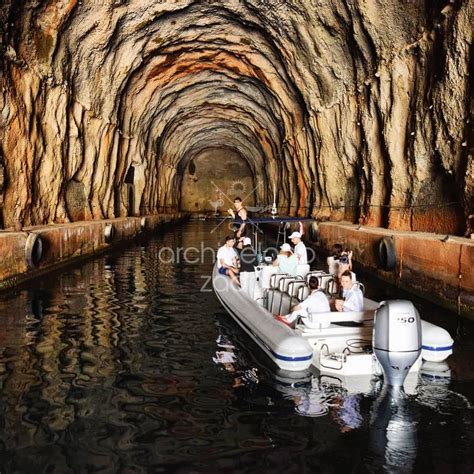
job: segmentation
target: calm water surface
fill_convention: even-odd
[[[187,257],[197,263],[172,263],[172,254],[163,249],[207,245],[215,247],[228,230],[222,226],[210,234],[214,223],[194,222],[154,238],[30,284],[30,288],[0,298],[0,472],[45,472],[49,473],[92,472],[289,472],[409,472],[472,473],[474,468],[473,443],[474,357],[473,324],[428,303],[416,301],[423,317],[448,329],[456,340],[455,351],[443,373],[427,371],[406,383],[407,395],[399,399],[384,391],[378,379],[343,380],[316,375],[295,382],[270,370],[260,352],[221,307],[206,281],[212,270],[212,254],[207,252],[202,262],[198,252],[188,252]],[[366,278],[365,282],[377,299],[388,296],[383,288]],[[392,289],[390,297],[406,296]]]

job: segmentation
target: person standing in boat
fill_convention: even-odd
[[[232,209],[228,209],[229,214],[235,219],[239,217],[242,222],[238,228],[235,232],[235,237],[238,238],[247,236],[248,230],[248,224],[247,222],[250,217],[248,211],[243,205],[241,197],[235,197],[234,202],[235,211]]]
[[[298,260],[298,265],[306,265],[308,264],[306,247],[302,240],[302,236],[300,232],[295,231],[288,237],[295,247],[294,252]]]
[[[331,312],[328,298],[325,294],[319,287],[319,281],[317,277],[311,276],[309,279],[308,284],[310,291],[310,295],[305,300],[291,308],[291,313],[285,316],[279,314],[276,319],[290,326],[300,317],[305,318],[309,317],[315,313],[324,313]]]
[[[256,280],[255,268],[257,265],[257,257],[255,252],[251,245],[251,239],[248,237],[243,237],[243,247],[240,253],[240,281],[242,290],[248,294],[253,300]]]
[[[242,237],[237,240],[234,239],[234,250],[235,250],[238,257],[240,260],[240,254],[242,250],[244,245],[243,240],[244,242],[244,237]]]
[[[343,247],[341,244],[337,243],[335,245],[334,243],[331,253],[331,255],[327,257],[328,270],[330,274],[331,274],[335,277],[338,277],[339,273],[339,258],[340,258],[343,251]]]
[[[217,256],[217,262],[218,270],[221,275],[225,275],[229,276],[231,280],[235,283],[240,286],[238,276],[239,272],[237,262],[237,255],[234,249],[234,245],[235,241],[233,237],[227,236],[225,239],[225,244],[218,249]]]
[[[354,284],[351,270],[346,270],[340,277],[342,289],[342,295],[344,299],[335,299],[335,307],[338,312],[356,312],[363,311],[364,305],[364,299],[362,291],[358,286]]]
[[[331,254],[327,259],[329,273],[333,275],[335,281],[337,286],[337,292],[342,288],[341,283],[341,277],[344,272],[348,270],[352,272],[352,281],[356,283],[356,274],[352,270],[352,260],[353,252],[347,248],[343,248],[342,244],[334,244]]]

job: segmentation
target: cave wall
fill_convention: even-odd
[[[0,7],[1,50],[0,91],[0,165],[4,173],[0,222],[6,228],[82,219],[110,218],[129,214],[123,192],[128,169],[134,166],[137,182],[134,186],[135,213],[151,213],[180,207],[183,174],[190,161],[208,148],[225,146],[247,160],[257,187],[256,202],[270,204],[276,187],[279,210],[333,220],[342,220],[397,229],[466,234],[473,232],[474,184],[472,113],[473,80],[472,27],[474,23],[473,0],[333,0],[295,0],[163,1],[139,0],[98,2],[63,0],[24,3],[5,0]],[[71,189],[84,189],[79,208],[71,208]]]
[[[182,176],[182,184],[180,208],[184,212],[227,215],[227,209],[233,208],[233,200],[237,197],[241,198],[245,206],[255,206],[255,188],[251,170],[247,162],[235,151],[220,148],[205,150],[190,161],[187,165]]]

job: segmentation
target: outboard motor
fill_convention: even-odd
[[[422,346],[421,321],[419,314],[412,302],[404,300],[383,301],[375,313],[373,336],[373,346],[376,357],[383,369],[385,381],[389,385],[396,387],[402,386],[409,371],[420,355]]]

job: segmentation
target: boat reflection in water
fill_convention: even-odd
[[[409,399],[402,388],[384,385],[381,392],[375,402],[373,408],[370,429],[368,452],[365,458],[365,464],[370,465],[374,468],[379,466],[390,472],[394,470],[405,472],[412,472],[417,452],[417,442],[416,423],[411,412]]]
[[[240,390],[244,387],[253,391],[256,399],[259,391],[267,393],[270,387],[279,393],[284,403],[291,402],[290,406],[296,415],[308,418],[328,417],[338,425],[340,433],[344,436],[353,433],[362,440],[361,449],[353,463],[371,472],[412,472],[417,469],[416,462],[420,443],[418,429],[420,414],[420,406],[428,407],[436,413],[443,413],[469,406],[469,402],[461,395],[449,390],[450,372],[448,362],[425,362],[418,373],[409,373],[403,387],[393,387],[383,383],[383,378],[371,375],[344,377],[313,373],[298,379],[282,371],[260,366],[266,358],[258,359],[258,368],[253,367],[258,350],[247,353],[248,338],[240,339],[229,326],[230,333],[219,335],[215,361],[234,376],[233,387]],[[231,342],[235,334],[236,343]]]
[[[439,412],[445,404],[454,407],[454,403],[448,400],[452,397],[468,403],[466,399],[458,394],[449,390],[450,376],[449,364],[445,361],[439,362],[424,362],[421,368],[419,377],[408,377],[406,386],[410,387],[408,393],[402,388],[384,385],[377,397],[373,406],[370,427],[369,449],[365,461],[372,466],[379,466],[389,471],[394,470],[398,472],[410,472],[414,470],[418,447],[416,410],[417,404],[422,404]],[[414,387],[413,382],[418,384]]]

